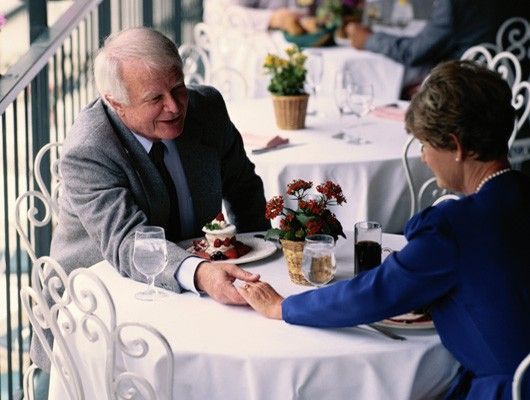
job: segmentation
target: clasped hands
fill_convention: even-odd
[[[200,264],[196,271],[195,278],[195,284],[198,289],[204,291],[212,298],[221,304],[249,305],[261,314],[269,318],[278,319],[282,319],[281,304],[283,299],[267,282],[260,282],[260,274],[253,274],[242,269],[233,264],[223,263],[216,264],[205,262]],[[246,282],[240,287],[233,286],[236,279]]]

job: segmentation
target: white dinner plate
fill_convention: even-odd
[[[266,241],[262,238],[258,238],[254,237],[254,233],[245,233],[241,234],[237,234],[236,239],[253,248],[245,255],[235,259],[212,261],[214,263],[220,263],[243,264],[263,259],[273,254],[277,248],[275,244],[269,241]],[[203,239],[199,238],[191,239],[179,242],[178,245],[188,251],[192,252],[193,248],[192,244],[194,240]]]
[[[424,321],[413,322],[413,319],[410,320],[410,322],[402,322],[394,321],[389,319],[385,319],[375,324],[383,327],[394,328],[415,330],[426,329],[434,329],[434,324],[432,320]],[[409,314],[405,314],[395,317],[402,319],[407,319],[407,317],[418,317],[418,314],[407,313]]]

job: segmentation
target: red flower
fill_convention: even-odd
[[[311,200],[307,201],[303,200],[299,200],[299,208],[302,210],[307,212],[311,214],[318,215],[322,214],[325,204],[319,201],[315,200]]]
[[[292,195],[303,196],[304,192],[312,187],[312,182],[308,182],[300,179],[298,180],[294,180],[290,183],[287,186],[287,193],[288,195]],[[301,194],[297,192],[302,192]]]
[[[322,220],[313,219],[307,222],[307,235],[312,235],[316,234],[321,233],[324,226],[324,224]]]
[[[339,185],[332,182],[328,180],[322,184],[317,186],[316,189],[319,193],[321,193],[329,200],[335,199],[336,203],[340,205],[344,202],[346,202],[346,200]]]
[[[280,228],[281,230],[286,232],[290,230],[291,230],[293,224],[294,218],[294,214],[287,214],[285,217],[280,220]]]
[[[276,238],[299,241],[303,241],[307,235],[322,234],[330,234],[336,241],[339,235],[344,236],[343,230],[342,226],[334,214],[329,211],[328,206],[337,204],[340,205],[346,201],[340,186],[331,181],[327,181],[317,186],[316,188],[320,195],[306,199],[306,191],[312,187],[312,183],[300,179],[294,180],[287,185],[287,193],[293,200],[297,200],[298,209],[294,210],[284,206],[284,200],[282,196],[273,197],[267,204],[265,214],[266,218],[273,219],[280,215],[284,216],[279,220],[279,229],[270,229],[267,233],[267,238]]]
[[[284,205],[283,197],[281,196],[276,196],[271,199],[266,205],[265,217],[268,219],[273,219],[275,218],[282,213]]]

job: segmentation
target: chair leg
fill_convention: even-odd
[[[49,374],[41,370],[34,364],[33,364],[28,367],[24,374],[23,381],[23,386],[24,400],[48,400]]]
[[[23,381],[23,386],[24,400],[34,400],[34,377],[35,373],[38,368],[35,364],[31,364],[26,370],[24,374]]]

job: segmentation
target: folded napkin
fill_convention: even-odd
[[[371,114],[375,116],[380,118],[392,120],[402,122],[404,121],[405,111],[407,110],[392,106],[381,106],[374,109]]]
[[[273,137],[269,136],[265,136],[248,133],[242,133],[243,141],[246,147],[253,149],[271,149],[279,146],[289,144],[289,138],[283,138],[277,135]]]

